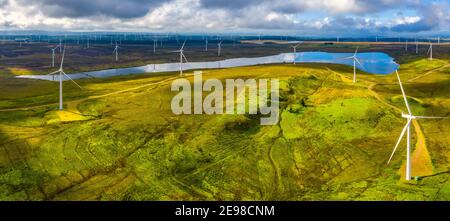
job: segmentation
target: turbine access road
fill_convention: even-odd
[[[426,140],[423,132],[418,122],[415,118],[412,122],[414,127],[415,132],[417,141],[414,150],[412,154],[412,176],[428,176],[433,174],[433,167],[430,155],[426,145]],[[373,90],[373,88],[380,84],[364,80],[359,80],[369,84],[368,89],[372,94],[372,96],[384,105],[393,109],[401,113],[403,110],[385,101],[378,93]],[[407,82],[411,82],[418,79],[429,75],[433,73],[438,70],[446,68],[450,66],[449,64],[448,64],[439,68],[431,70],[424,74],[414,78],[408,80]],[[333,72],[342,78],[344,82],[351,82],[351,80],[346,76],[331,69],[327,67],[327,70]],[[404,162],[398,172],[401,174],[401,180],[404,180],[405,176],[405,172],[406,162]]]

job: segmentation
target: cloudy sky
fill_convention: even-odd
[[[435,34],[449,33],[450,27],[450,0],[130,0],[126,1],[122,0],[0,0],[0,29],[4,30],[97,31],[114,31],[201,32],[249,32],[256,33],[261,32],[284,33],[295,34],[299,33],[310,34],[366,34],[389,33],[408,34],[412,33]]]

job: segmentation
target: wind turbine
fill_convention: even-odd
[[[157,41],[156,39],[153,39],[153,53],[156,53]]]
[[[26,43],[27,41],[27,39],[25,38],[21,39],[16,40],[19,42],[19,47],[21,48],[23,43]]]
[[[180,71],[180,77],[184,76],[183,75],[183,66],[182,68],[183,62],[183,57],[187,64],[187,61],[188,63],[187,59],[184,54],[184,49],[186,41],[185,40],[182,46],[179,50],[173,51],[175,53],[179,53],[180,55],[180,61],[179,65]]]
[[[412,121],[416,119],[442,119],[447,117],[442,117],[420,116],[414,116],[411,111],[410,107],[408,103],[407,97],[402,85],[402,83],[397,70],[396,73],[402,93],[406,107],[408,112],[407,114],[403,113],[402,112],[402,117],[408,120],[407,121],[407,122],[403,129],[397,142],[389,159],[387,163],[388,164],[390,163],[403,137],[406,132],[407,136],[407,152],[406,157],[407,155],[406,164],[406,180],[411,180],[411,139],[410,141],[411,133],[410,129],[411,123]]]
[[[54,67],[55,65],[55,53],[56,49],[57,49],[61,46],[59,45],[54,48],[49,49],[52,51],[52,63],[51,67]]]
[[[430,46],[428,51],[427,54],[431,55],[429,56],[429,60],[433,60],[433,46],[432,48],[433,45],[430,41]]]
[[[218,44],[218,55],[220,58],[221,54],[221,48],[222,42],[221,40]]]
[[[356,83],[356,63],[357,63],[362,67],[364,66],[362,65],[357,57],[357,53],[359,48],[358,46],[355,51],[354,55],[349,57],[343,58],[341,59],[353,59],[354,72],[353,83]]]
[[[416,46],[416,54],[418,54],[418,43],[417,39],[415,40]]]
[[[60,53],[62,53],[62,41],[60,37],[59,39],[59,45]]]
[[[118,49],[120,48],[117,43],[116,41],[115,47],[113,53],[115,53],[115,60],[117,63],[118,59]]]
[[[208,51],[208,37],[206,37],[205,42],[205,51]]]
[[[77,86],[81,89],[81,86],[79,85],[63,71],[63,66],[65,54],[65,46],[63,52],[63,53],[61,61],[60,68],[56,71],[49,74],[47,75],[51,75],[53,76],[53,80],[56,74],[59,74],[59,110],[61,110],[63,109],[63,105],[62,84],[62,79],[63,75],[67,77],[70,80]]]
[[[405,51],[408,51],[408,40],[406,40],[405,43]]]
[[[292,47],[294,51],[293,54],[293,63],[296,64],[296,51],[297,47],[299,47],[301,43],[299,43],[299,44],[291,46],[291,49]]]

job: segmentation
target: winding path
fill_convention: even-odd
[[[450,64],[445,65],[443,66],[429,71],[424,74],[418,76],[407,80],[407,82],[412,82],[418,79],[422,78],[431,74],[435,72],[436,71],[437,71],[441,70],[445,68],[449,68],[450,66]]]

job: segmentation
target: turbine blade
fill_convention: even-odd
[[[354,58],[359,65],[364,69],[364,66],[362,65],[357,57]]]
[[[449,117],[440,117],[426,116],[415,116],[416,118],[425,119],[446,119]]]
[[[57,70],[59,71],[55,71],[51,73],[47,74],[48,75],[52,75],[57,74],[61,71]]]
[[[184,54],[185,53],[182,53],[182,56],[185,60],[187,64],[188,62],[188,61]]]
[[[186,40],[185,40],[180,50],[180,51],[184,49],[186,42]]]
[[[349,57],[345,57],[335,59],[337,60],[341,60],[352,59],[355,57],[351,56]]]
[[[403,88],[402,83],[397,70],[396,69],[396,73],[399,83],[402,93],[405,103],[406,106],[409,114],[412,115],[412,113],[409,106],[407,99],[407,97]]]
[[[64,46],[63,53],[60,66],[60,70],[62,70],[65,56],[65,48]]]
[[[70,79],[70,75],[69,77],[65,72],[62,71],[63,74],[77,86],[81,89],[82,89],[80,85],[75,82],[71,77]]]
[[[403,129],[397,142],[394,149],[393,150],[393,151],[387,163],[389,166],[389,164],[393,157],[403,137],[408,127],[409,127],[412,120],[410,119],[409,118],[407,123]]]
[[[355,58],[358,51],[359,47],[358,45],[355,51],[354,56]]]

